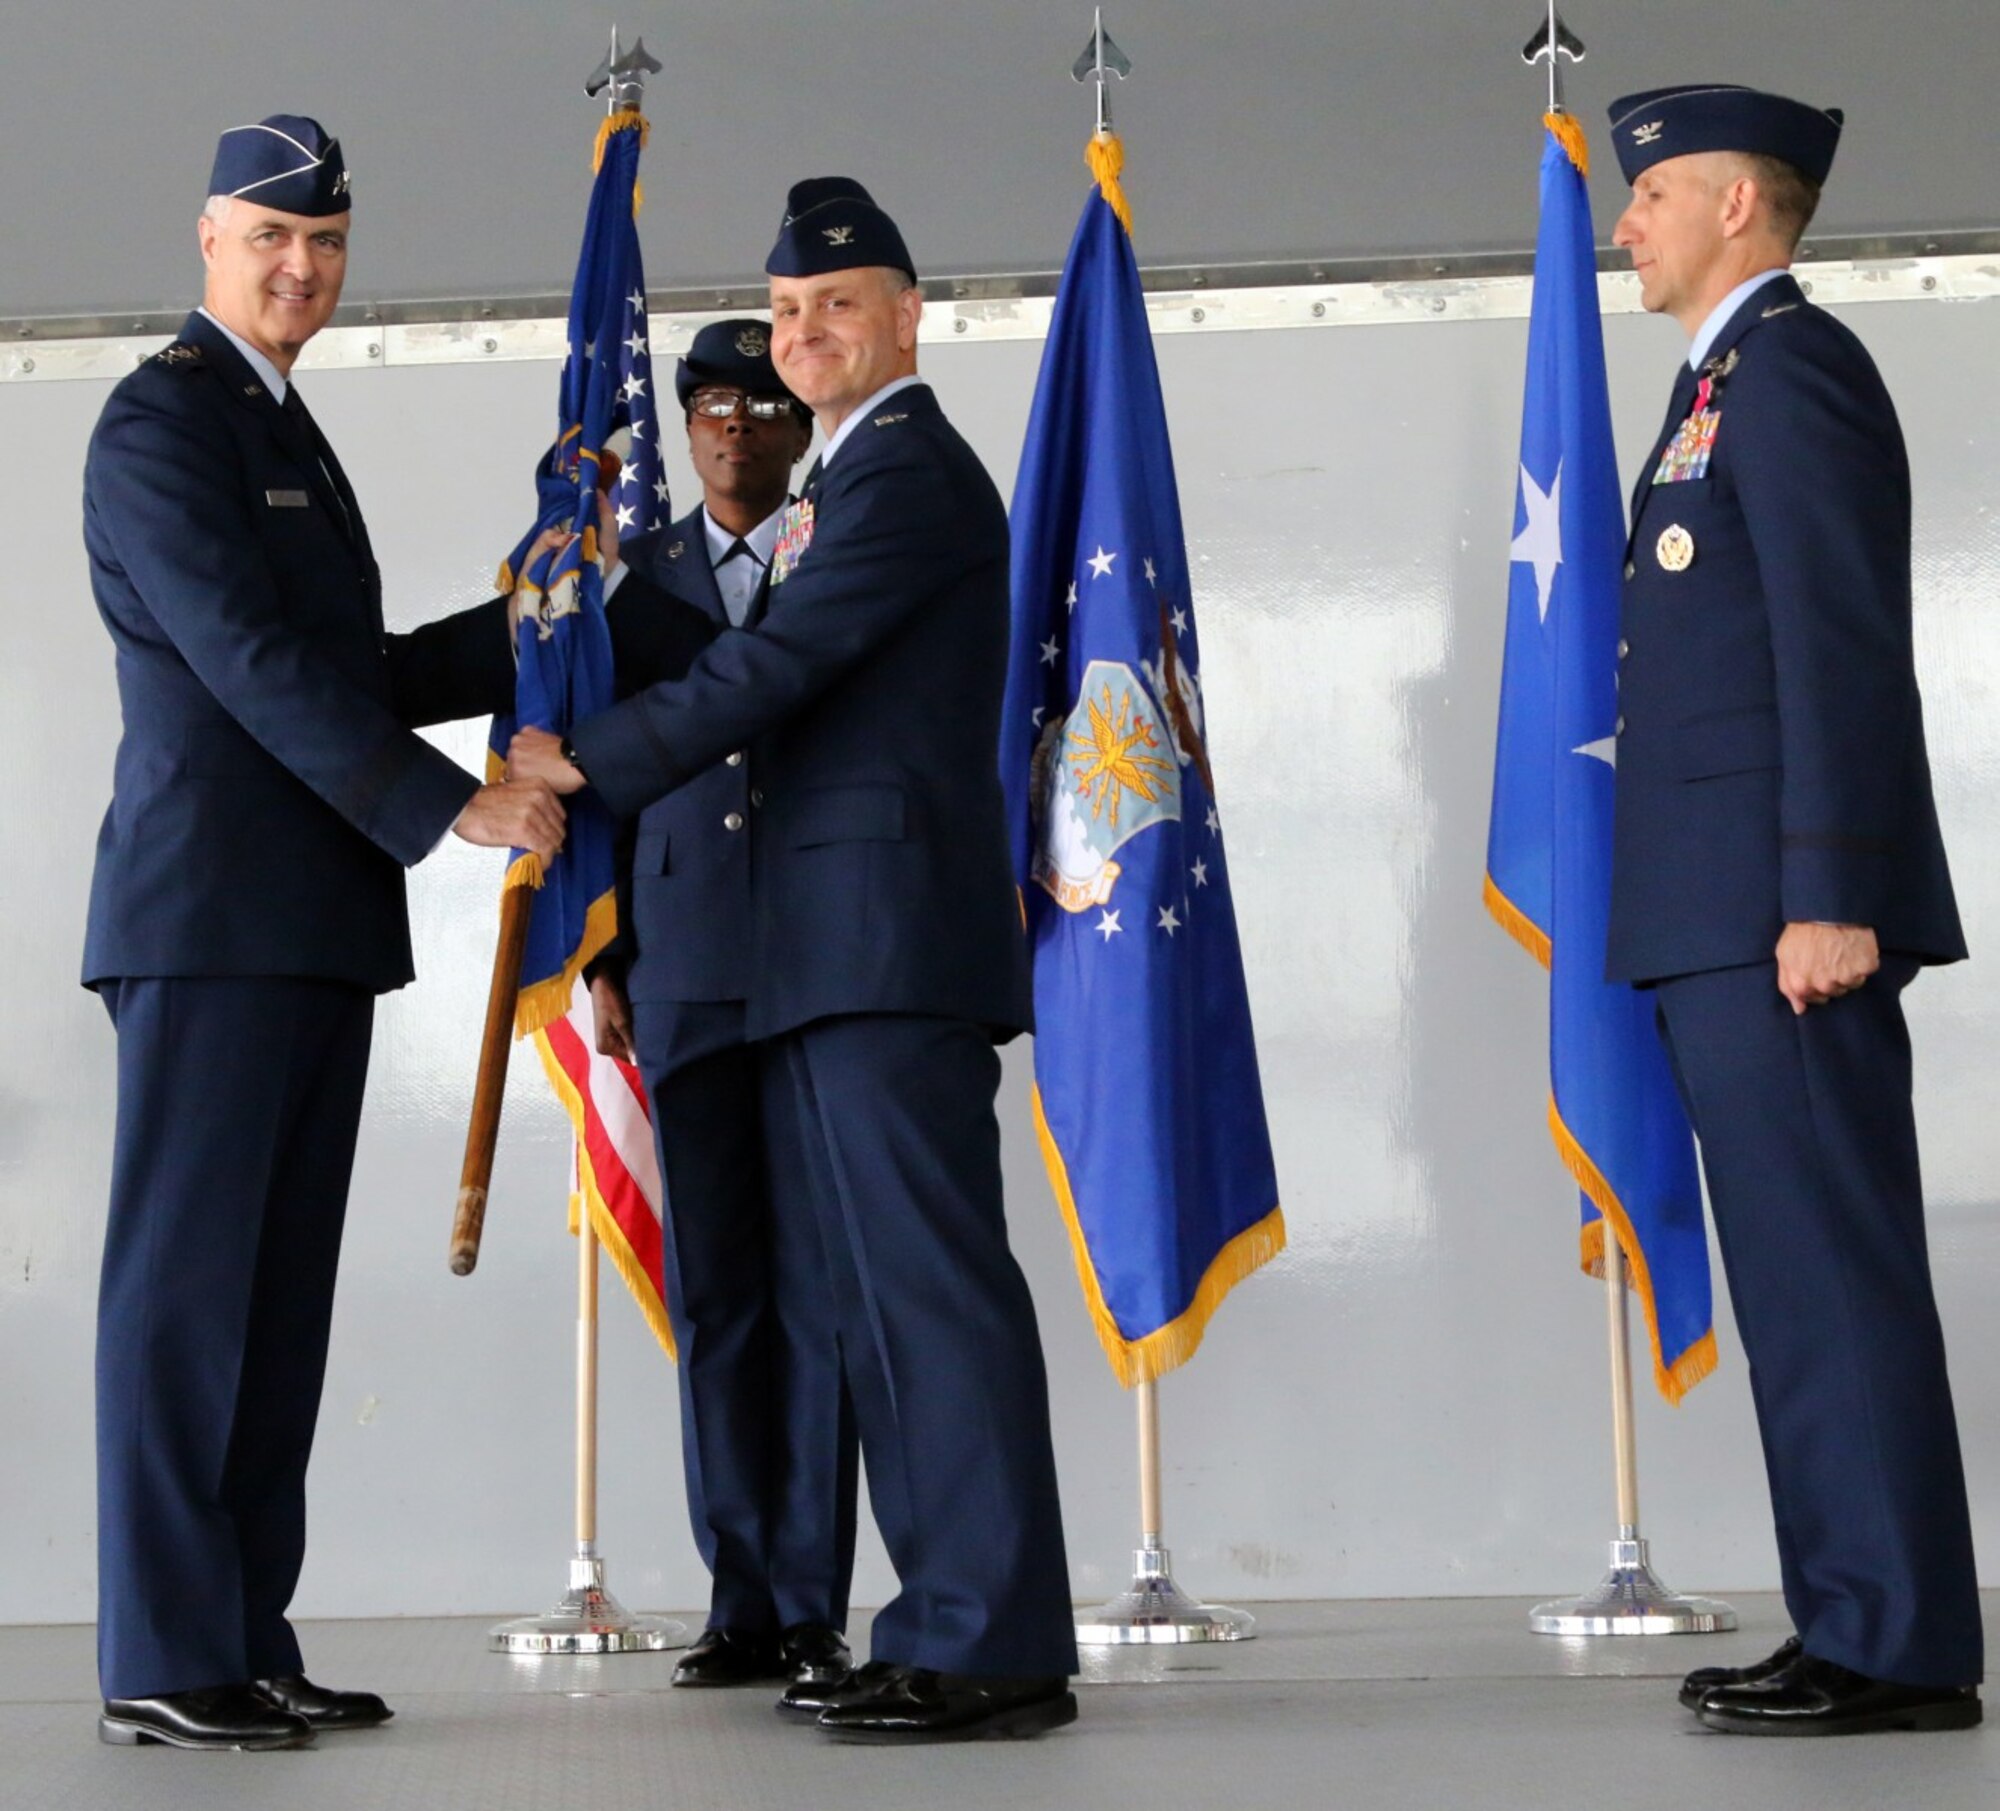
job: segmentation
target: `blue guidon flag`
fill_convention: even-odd
[[[1616,752],[1618,623],[1625,526],[1611,433],[1583,135],[1572,115],[1551,113],[1540,168],[1541,215],[1536,258],[1485,894],[1492,915],[1550,970],[1550,1127],[1562,1159],[1581,1186],[1583,1267],[1602,1274],[1606,1221],[1614,1227],[1631,1285],[1644,1303],[1659,1390],[1674,1401],[1716,1365],[1706,1238],[1693,1141],[1644,992],[1604,980]]]
[[[610,491],[621,533],[657,528],[672,517],[660,456],[642,260],[636,228],[638,162],[648,128],[635,109],[609,115],[599,132],[595,176],[568,316],[569,352],[561,375],[558,439],[537,468],[538,518],[500,570],[500,588],[512,591],[518,577],[534,606],[521,617],[515,712],[493,721],[489,771],[498,774],[517,725],[565,734],[574,723],[614,703],[613,665],[597,543],[597,497],[607,438],[625,428],[631,441]],[[547,868],[531,853],[515,850],[505,885],[538,885],[515,1012],[517,1036],[539,1031],[569,1012],[575,979],[615,932],[612,821],[587,791],[569,800],[565,847]],[[556,526],[578,536],[557,554],[541,554],[524,574],[520,566],[537,535]]]
[[[1119,177],[1119,142],[1105,134],[1090,146],[1099,185],[1087,201],[1062,275],[1012,505],[1012,643],[1001,742],[1001,773],[1034,973],[1036,1123],[1054,1189],[1066,1218],[1087,1303],[1114,1371],[1129,1388],[1191,1358],[1214,1309],[1234,1284],[1282,1249],[1285,1240],[1203,720],[1200,661],[1164,406]]]

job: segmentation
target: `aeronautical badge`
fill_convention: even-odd
[[[770,563],[770,582],[775,585],[786,580],[797,567],[812,543],[816,510],[813,501],[806,497],[788,505],[779,520],[778,533]]]
[[[1032,877],[1066,912],[1079,913],[1105,905],[1122,870],[1112,855],[1143,830],[1181,818],[1180,768],[1171,730],[1156,699],[1129,665],[1096,659],[1086,666],[1075,709],[1065,718],[1045,725],[1033,758],[1030,787],[1035,823]]]
[[[1674,524],[1665,529],[1660,535],[1656,544],[1656,557],[1660,567],[1669,572],[1683,572],[1691,566],[1695,556],[1695,543],[1689,531],[1679,524]]]
[[[201,365],[204,358],[203,349],[197,345],[178,341],[167,346],[152,356],[151,361],[172,368],[190,368]]]
[[[734,341],[735,349],[742,357],[754,359],[763,357],[768,350],[769,343],[767,331],[762,326],[750,326],[738,331]]]

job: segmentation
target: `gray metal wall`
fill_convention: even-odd
[[[1479,894],[1525,337],[1520,320],[1162,336],[1159,345],[1191,541],[1212,734],[1292,1249],[1226,1303],[1197,1362],[1164,1384],[1169,1536],[1189,1583],[1216,1597],[1568,1591],[1595,1577],[1611,1518],[1601,1289],[1575,1274],[1575,1197],[1543,1134],[1543,982],[1480,910]],[[443,1261],[490,944],[495,861],[454,843],[414,875],[421,983],[383,1005],[313,1487],[314,1538],[300,1608],[315,1614],[529,1610],[555,1589],[568,1538],[573,1247],[562,1229],[567,1135],[530,1062],[517,1065],[482,1268],[466,1282]],[[93,1601],[89,1343],[112,1110],[111,1033],[74,980],[91,849],[117,730],[109,646],[91,610],[77,530],[78,472],[102,383],[0,385],[10,637],[0,696],[15,771],[5,810],[9,876],[0,927],[0,1620],[87,1618]],[[2000,963],[2000,622],[1991,606],[2000,571],[2000,302],[1906,301],[1851,308],[1903,406],[1920,497],[1918,637],[1944,818],[1976,960],[1912,990],[1934,1251],[1984,1552],[2000,1553]],[[315,409],[359,484],[400,624],[477,598],[518,526],[553,397],[551,364],[326,372],[309,379]],[[1043,1317],[1077,1596],[1121,1586],[1136,1528],[1130,1412],[1094,1345],[1027,1121],[1025,1048],[1012,1049],[1002,1105],[1013,1229]],[[1721,1302],[1723,1369],[1678,1411],[1640,1401],[1642,1488],[1658,1561],[1682,1588],[1763,1588],[1777,1576],[1741,1358]],[[607,1291],[602,1534],[627,1601],[698,1606],[704,1584],[684,1527],[671,1377],[614,1285]],[[927,345],[924,367],[1005,488],[1012,476],[1040,346],[1019,343]],[[1682,342],[1666,323],[1620,315],[1607,322],[1620,439],[1629,460],[1654,429]],[[857,1596],[880,1602],[890,1580],[870,1535]],[[470,762],[480,731],[465,725],[443,739]]]
[[[165,305],[186,296],[193,224],[217,131],[276,110],[312,113],[342,135],[359,197],[354,298],[553,292],[568,285],[593,106],[580,92],[615,14],[599,0],[494,0],[457,8],[384,0],[274,9],[262,0],[202,0],[192,8],[103,0],[82,14],[38,0],[0,0],[0,318]],[[623,0],[615,15],[667,64],[650,93],[648,276],[656,286],[708,284],[760,271],[790,181],[830,169],[860,176],[898,216],[928,275],[1056,268],[1074,222],[1092,106],[1067,73],[1090,28],[1082,0]],[[1542,0],[1113,0],[1106,19],[1137,65],[1116,103],[1131,157],[1142,257],[1157,264],[1520,246],[1530,238],[1519,170],[1533,159],[1541,82],[1518,62]],[[1820,230],[1999,226],[1991,189],[2000,149],[1992,92],[1995,26],[1991,0],[1674,0],[1573,0],[1565,10],[1591,52],[1570,82],[1571,103],[1602,141],[1603,108],[1617,94],[1683,80],[1734,79],[1848,107],[1851,127]],[[1599,225],[1608,236],[1616,183],[1599,185]]]

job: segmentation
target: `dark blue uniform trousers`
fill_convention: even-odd
[[[858,1446],[816,1230],[808,1219],[772,1215],[757,1051],[744,1043],[742,1003],[654,1003],[634,1002],[634,1037],[651,1104],[664,1190],[664,1265],[667,1308],[678,1345],[685,1492],[697,1547],[713,1578],[709,1626],[766,1631],[808,1621],[845,1628],[856,1530]]]
[[[278,978],[146,978],[107,983],[101,990],[117,1030],[118,1103],[110,1206],[100,1288],[97,1357],[100,1683],[107,1698],[145,1696],[301,1671],[299,1647],[285,1615],[305,1554],[305,1477],[322,1386],[339,1245],[369,1053],[373,996],[342,984]]]
[[[994,1101],[1001,1064],[984,1029],[966,1022],[917,1016],[866,1015],[821,1019],[758,1046],[777,1212],[812,1224],[837,1321],[839,1349],[857,1417],[872,1509],[902,1588],[872,1623],[871,1657],[950,1672],[1020,1676],[1073,1673],[1076,1657],[1042,1353],[1030,1292],[1007,1243]]]
[[[1893,954],[1860,990],[1796,1016],[1777,988],[1774,962],[1688,975],[1657,984],[1656,1013],[1698,1140],[1764,1446],[1787,1606],[1807,1652],[1879,1679],[1946,1688],[1977,1682],[1983,1670],[1983,1642],[1964,1476],[1926,1250],[1908,1036],[1899,999],[1917,964]]]

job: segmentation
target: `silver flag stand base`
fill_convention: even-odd
[[[489,1650],[527,1656],[556,1655],[596,1655],[663,1650],[686,1646],[689,1638],[686,1626],[674,1620],[629,1614],[604,1587],[604,1564],[591,1546],[582,1546],[570,1564],[570,1585],[566,1594],[547,1614],[499,1623],[489,1632]]]
[[[1676,1594],[1660,1582],[1650,1569],[1647,1541],[1636,1537],[1616,1539],[1610,1543],[1610,1569],[1600,1585],[1580,1596],[1541,1603],[1531,1610],[1528,1623],[1533,1632],[1567,1636],[1628,1635],[1661,1635],[1733,1631],[1739,1625],[1736,1611],[1724,1601]]]
[[[1204,1604],[1185,1593],[1172,1578],[1169,1551],[1162,1546],[1152,1545],[1134,1551],[1135,1577],[1130,1589],[1093,1610],[1077,1614],[1076,1640],[1086,1646],[1198,1642],[1254,1639],[1256,1622],[1250,1614],[1225,1606]]]

